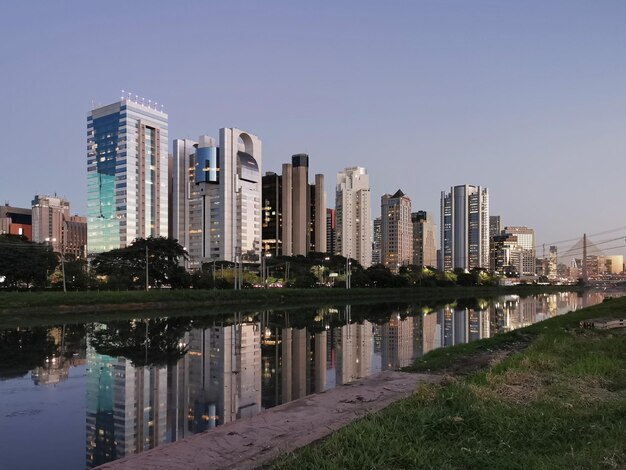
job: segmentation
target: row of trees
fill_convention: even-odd
[[[239,275],[233,263],[218,261],[204,264],[200,270],[189,274],[182,265],[188,259],[188,254],[176,240],[162,237],[139,239],[127,247],[104,252],[94,257],[89,268],[84,260],[63,260],[46,245],[29,242],[23,237],[0,235],[0,286],[12,288],[23,287],[60,287],[64,281],[69,290],[102,289],[122,290],[169,287],[173,288],[222,289],[234,288],[238,276],[243,287],[278,286],[302,288],[324,287],[345,287],[348,272],[351,287],[370,287],[455,286],[496,285],[499,278],[491,276],[484,270],[445,272],[438,271],[434,268],[410,265],[401,267],[397,274],[382,265],[375,265],[365,269],[354,260],[348,260],[344,257],[322,253],[311,253],[306,257],[265,256],[263,274],[260,263],[246,263]]]

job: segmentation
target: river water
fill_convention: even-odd
[[[298,311],[270,311],[216,316],[201,312],[195,317],[176,317],[7,329],[0,332],[0,467],[8,469],[80,469],[89,468],[195,434],[234,420],[251,416],[274,406],[387,370],[402,368],[430,350],[485,338],[603,301],[602,292],[544,294],[522,298],[513,295],[484,299],[463,299],[452,303],[428,306],[394,303],[315,308]]]

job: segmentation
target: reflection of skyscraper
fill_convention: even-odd
[[[261,368],[260,325],[256,323],[246,323],[228,326],[216,326],[202,330],[193,330],[191,337],[190,352],[192,359],[190,370],[192,420],[194,433],[219,424],[227,423],[241,417],[254,415],[261,410]]]
[[[441,325],[437,323],[438,315],[435,311],[424,315],[422,319],[423,327],[423,331],[422,335],[423,339],[423,343],[422,350],[424,354],[442,346],[441,339]]]
[[[165,367],[134,367],[127,359],[119,358],[115,359],[108,356],[98,354],[89,346],[88,353],[87,418],[87,463],[89,467],[155,447],[166,442],[167,388],[167,376]]]
[[[315,387],[314,391],[317,393],[324,391],[326,388],[326,367],[327,345],[327,335],[326,331],[321,331],[323,332],[316,333],[314,339],[314,355]]]
[[[307,395],[307,373],[309,369],[308,358],[308,335],[306,327],[301,329],[293,329],[292,334],[292,364],[293,368],[291,376],[292,376],[292,399],[296,399],[301,398]]]
[[[373,326],[369,321],[364,321],[363,324],[348,324],[335,329],[336,337],[336,342],[335,346],[337,353],[336,369],[337,385],[344,384],[369,375],[371,375],[373,350]]]
[[[400,315],[393,312],[388,322],[382,326],[382,366],[383,370],[396,370],[402,367],[408,366],[413,358],[413,327],[414,321],[413,317],[407,317],[404,319],[399,319]]]

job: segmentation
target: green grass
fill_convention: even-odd
[[[57,291],[22,292],[0,291],[0,314],[16,309],[47,307],[68,307],[106,305],[141,304],[167,303],[185,308],[193,304],[242,304],[259,302],[274,303],[292,302],[297,304],[308,301],[319,303],[328,300],[372,298],[398,301],[416,299],[454,299],[460,297],[469,297],[515,293],[531,295],[537,293],[576,290],[576,286],[520,286],[518,287],[459,287],[378,289],[374,288],[359,288],[347,290],[342,288],[328,289],[252,289],[239,291],[229,290],[173,290],[167,289],[146,291],[85,291],[64,293]]]
[[[526,348],[492,367],[461,378],[450,378],[438,385],[422,385],[413,396],[340,430],[321,442],[307,447],[274,463],[274,468],[322,469],[419,468],[454,469],[571,469],[626,468],[626,330],[592,331],[578,329],[580,319],[623,314],[626,309],[626,299],[616,299],[596,306],[530,326],[521,332],[530,343]],[[502,348],[518,339],[512,333],[483,343]],[[475,346],[471,348],[458,348],[452,357],[460,358],[462,353],[477,354],[481,349]]]

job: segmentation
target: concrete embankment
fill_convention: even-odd
[[[420,383],[440,381],[441,375],[415,374],[388,371],[381,374],[274,407],[248,419],[237,420],[206,432],[98,467],[100,469],[116,470],[195,469],[252,469],[268,463],[281,455],[320,439],[368,413],[378,411],[396,401],[411,395]]]

